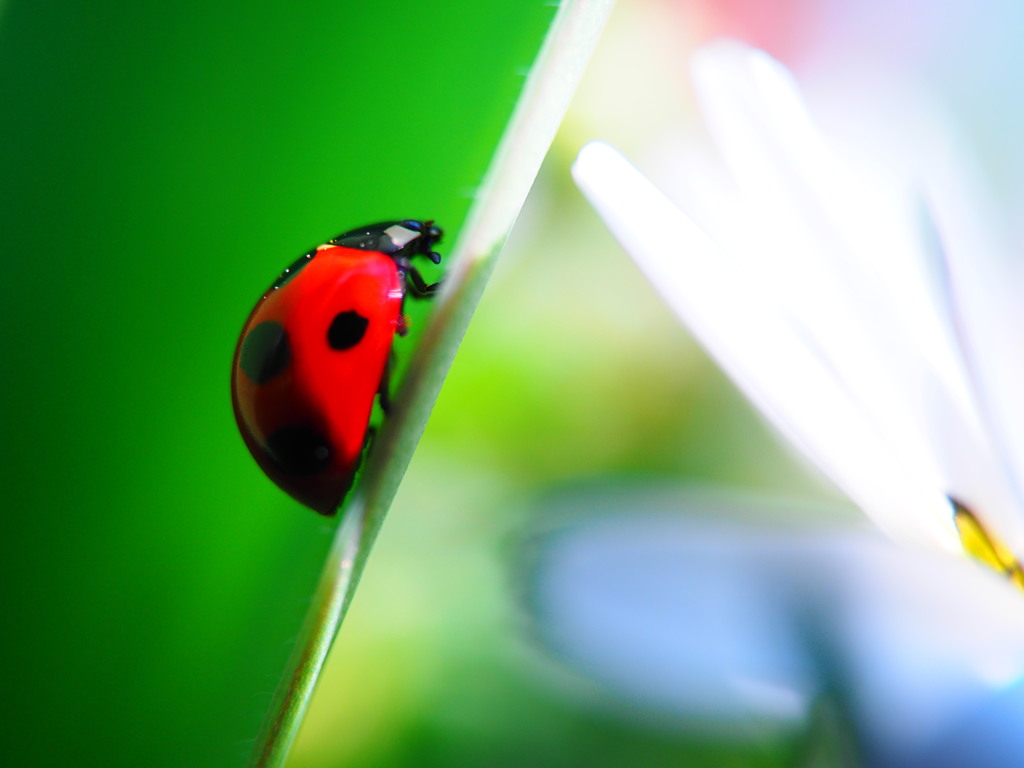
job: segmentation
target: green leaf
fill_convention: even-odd
[[[250,762],[262,768],[284,765],[310,701],[316,683],[353,596],[374,541],[419,440],[431,410],[500,251],[527,196],[610,11],[612,0],[569,0],[561,6],[538,57],[456,245],[431,319],[414,353],[388,419],[376,441],[361,480],[345,509],[306,621]]]

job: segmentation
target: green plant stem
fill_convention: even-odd
[[[355,490],[336,534],[309,612],[249,763],[259,768],[279,768],[284,765],[307,710],[319,675],[352,599],[372,545],[413,454],[416,445],[501,248],[531,188],[613,4],[613,0],[565,0],[558,11],[453,252],[444,285],[385,424],[373,446],[360,486]]]

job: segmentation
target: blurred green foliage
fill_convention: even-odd
[[[228,392],[229,363],[240,325],[262,289],[303,250],[353,225],[391,217],[435,218],[455,235],[555,9],[538,3],[243,3],[11,0],[0,14],[0,227],[6,278],[1,469],[6,516],[2,559],[8,599],[3,639],[7,765],[226,766],[243,763],[281,671],[327,549],[333,524],[298,507],[263,478],[235,433]],[[521,637],[505,579],[508,533],[529,516],[525,501],[538,489],[582,475],[635,472],[735,479],[740,467],[763,460],[762,481],[780,472],[763,434],[719,378],[694,365],[694,351],[602,233],[581,247],[567,222],[597,223],[566,186],[565,154],[553,156],[534,204],[472,327],[338,644],[295,756],[295,765],[574,765],[669,764],[719,749],[630,725],[550,690],[543,667]],[[731,436],[752,430],[760,437],[738,449]]]

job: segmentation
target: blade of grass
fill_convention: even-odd
[[[260,768],[283,767],[309,704],[317,680],[353,596],[373,542],[410,461],[431,410],[498,255],[534,181],[610,11],[613,0],[565,0],[558,11],[454,249],[436,307],[418,345],[387,420],[375,442],[361,485],[355,490],[335,538],[309,612],[249,763]]]

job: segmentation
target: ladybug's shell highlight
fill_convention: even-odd
[[[266,474],[292,497],[323,514],[333,514],[350,487],[361,458],[374,399],[383,381],[395,333],[400,330],[405,286],[403,274],[392,257],[381,252],[329,245],[318,248],[298,263],[260,300],[243,328],[232,371],[232,388],[235,417],[249,450]]]

